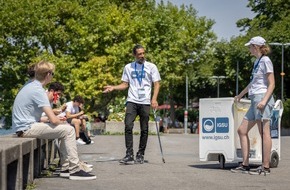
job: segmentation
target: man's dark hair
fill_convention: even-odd
[[[75,99],[74,97],[73,102],[77,102],[83,104],[84,104],[84,100],[81,96],[77,95],[79,96],[75,96]]]
[[[136,55],[137,49],[144,49],[144,47],[142,45],[138,44],[136,44],[133,49],[133,54]]]
[[[63,92],[64,91],[64,87],[61,83],[57,82],[53,82],[52,84],[51,82],[48,88],[48,91],[52,90],[57,91],[62,91]]]

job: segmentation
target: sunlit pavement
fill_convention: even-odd
[[[118,160],[125,156],[125,149],[124,136],[120,135],[116,136],[112,136],[102,135],[94,137],[94,144],[78,146],[80,159],[94,165],[92,173],[96,175],[98,179],[91,181],[72,181],[68,179],[57,177],[51,177],[39,178],[35,180],[36,189],[40,189],[60,190],[64,189],[79,190],[89,190],[93,189],[100,190],[128,190],[135,189],[142,190],[163,189],[169,190],[186,189],[190,190],[195,189],[209,190],[218,189],[228,190],[239,189],[251,190],[266,189],[271,189],[288,190],[290,185],[289,179],[290,153],[290,137],[281,137],[281,159],[278,168],[273,168],[270,175],[264,176],[260,175],[238,174],[231,173],[230,169],[237,166],[237,163],[225,163],[225,169],[220,169],[220,165],[217,161],[209,162],[203,162],[199,161],[199,145],[198,134],[161,134],[161,140],[165,162],[163,164],[157,136],[149,136],[145,157],[145,164],[123,165],[119,164]],[[138,148],[139,138],[137,134],[134,138],[134,151],[136,152]]]

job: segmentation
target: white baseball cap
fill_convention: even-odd
[[[251,39],[247,44],[246,42],[245,46],[253,45],[251,44],[255,45],[259,45],[260,46],[265,45],[266,41],[263,37],[259,36],[258,36],[251,38]]]

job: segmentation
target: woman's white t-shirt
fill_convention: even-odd
[[[267,75],[268,73],[272,73],[274,72],[273,65],[269,57],[267,56],[263,56],[260,60],[260,62],[258,58],[253,65],[258,64],[255,68],[255,65],[254,68],[252,72],[252,78],[249,86],[248,93],[250,95],[252,95],[266,93],[268,86],[268,82]]]

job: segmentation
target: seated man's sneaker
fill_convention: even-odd
[[[81,164],[85,164],[87,167],[92,168],[93,168],[93,165],[92,164],[88,164],[88,163],[84,161],[80,161]]]
[[[83,162],[80,162],[79,165],[80,169],[86,172],[90,172],[94,169],[93,168],[88,166],[88,165]]]
[[[120,163],[125,164],[134,164],[134,156],[132,155],[127,154],[124,158],[119,161]]]
[[[82,170],[79,171],[71,174],[70,173],[69,179],[72,180],[95,180],[96,178],[96,176],[88,173]]]
[[[85,145],[86,143],[80,138],[79,137],[76,141],[77,145]]]

